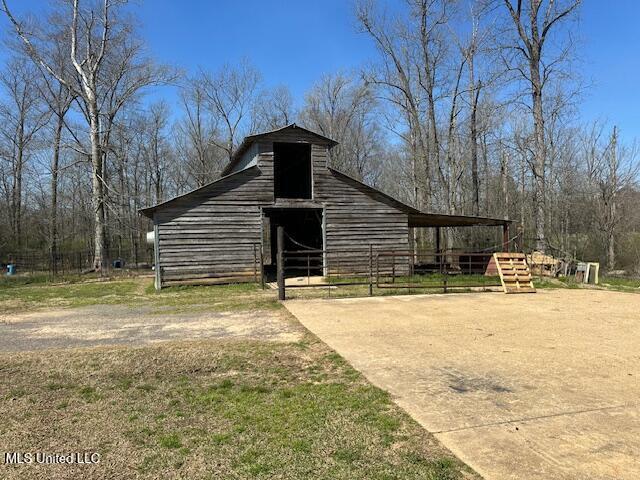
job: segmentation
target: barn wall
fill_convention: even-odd
[[[324,208],[325,237],[328,268],[334,273],[339,270],[341,274],[368,272],[368,253],[370,244],[377,250],[407,250],[409,238],[408,215],[372,189],[328,169],[328,154],[327,145],[312,144],[313,197],[312,202]],[[259,165],[262,172],[271,179],[273,178],[273,156],[271,143],[263,143],[260,147]],[[396,272],[402,273],[408,260],[397,267]],[[292,141],[286,137],[272,141]],[[293,138],[300,140],[300,134]],[[313,137],[305,140],[314,141]]]
[[[258,144],[253,144],[241,157],[231,170],[230,173],[238,172],[252,166],[257,165],[258,157]]]
[[[158,230],[158,244],[162,283],[208,278],[222,277],[252,280],[254,271],[254,246],[261,243],[261,206],[272,202],[269,180],[262,176],[257,168],[252,168],[228,177],[177,201],[157,212],[155,219]]]
[[[317,138],[300,131],[275,133],[266,141],[258,142],[246,157],[256,164],[172,202],[156,211],[154,220],[157,225],[159,262],[163,284],[180,281],[195,281],[199,279],[220,277],[253,280],[254,266],[254,245],[260,246],[262,239],[262,224],[261,207],[286,206],[274,201],[273,190],[273,142],[317,142]],[[370,243],[377,249],[407,249],[409,235],[407,214],[383,196],[370,189],[327,168],[328,144],[312,144],[313,199],[299,203],[324,209],[325,236],[328,268],[333,273],[347,274],[368,272],[368,253]]]

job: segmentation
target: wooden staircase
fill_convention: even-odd
[[[505,293],[535,293],[536,291],[533,285],[531,273],[526,260],[526,256],[522,253],[494,253],[494,260]]]

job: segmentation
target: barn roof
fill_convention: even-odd
[[[233,154],[232,158],[222,172],[223,176],[229,174],[245,152],[252,144],[258,140],[267,138],[272,135],[280,134],[285,132],[294,130],[306,133],[318,139],[320,143],[333,147],[339,143],[325,136],[299,126],[294,123],[290,124],[280,128],[250,135],[245,138]]]
[[[175,202],[181,199],[195,195],[208,189],[213,185],[224,181],[239,174],[243,174],[254,169],[259,172],[258,167],[254,165],[246,169],[223,176],[201,187],[199,187],[190,191],[154,205],[137,210],[142,214],[151,219],[153,219],[154,212],[165,207],[175,204]]]
[[[329,170],[342,180],[357,186],[371,196],[380,200],[384,201],[407,213],[409,220],[409,227],[432,227],[499,226],[512,223],[510,220],[485,217],[455,215],[437,214],[427,213],[410,206],[379,190],[355,179],[329,166]]]
[[[328,167],[331,172],[339,179],[351,185],[370,196],[384,203],[391,205],[408,214],[409,227],[499,226],[511,223],[509,220],[496,218],[426,213],[402,202],[376,188],[367,185],[334,168]],[[284,127],[274,130],[251,135],[246,137],[236,151],[231,161],[223,171],[221,178],[201,187],[163,202],[138,210],[144,215],[152,219],[155,211],[174,204],[179,200],[199,193],[204,191],[213,185],[254,169],[258,170],[257,165],[235,172],[231,173],[232,168],[252,143],[259,139],[267,138],[272,135],[295,129],[315,137],[322,143],[331,147],[337,145],[336,141],[292,123]]]

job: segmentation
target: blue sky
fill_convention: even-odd
[[[299,102],[304,93],[322,74],[342,69],[356,68],[375,58],[376,53],[371,43],[364,35],[357,32],[350,0],[181,0],[149,0],[138,2],[136,7],[151,53],[161,61],[187,69],[199,66],[212,70],[246,56],[261,72],[267,85],[287,84]],[[579,108],[585,120],[600,119],[619,126],[625,139],[640,138],[640,41],[637,35],[637,22],[640,17],[640,2],[636,0],[584,0],[578,34],[580,42],[578,51],[583,78],[589,85],[580,99]],[[8,0],[19,11],[38,11],[47,0]]]

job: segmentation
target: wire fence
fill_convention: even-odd
[[[93,270],[94,258],[94,251],[86,250],[80,251],[67,251],[59,252],[54,255],[47,252],[38,251],[0,252],[0,269],[3,274],[18,275],[45,275],[53,277],[87,273]],[[124,248],[113,248],[109,249],[106,256],[108,264],[105,269],[113,273],[131,271],[141,272],[151,270],[153,265],[153,248]]]

